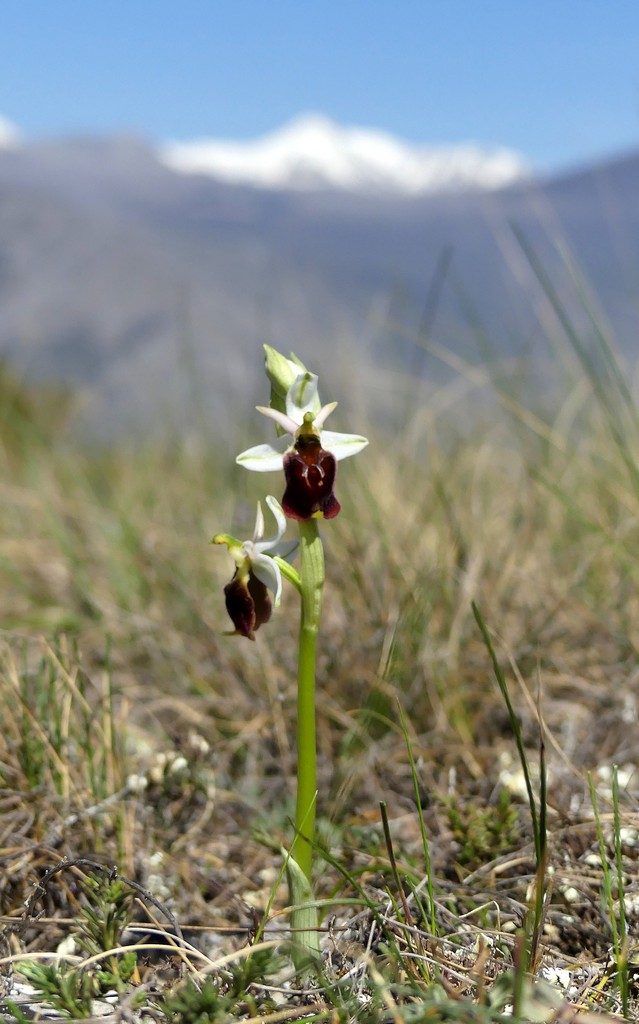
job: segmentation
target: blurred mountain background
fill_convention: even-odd
[[[75,428],[103,437],[128,429],[209,427],[234,411],[239,395],[262,398],[259,349],[265,341],[329,369],[343,395],[355,373],[373,407],[397,370],[398,387],[417,377],[428,387],[440,386],[459,365],[498,366],[502,372],[550,387],[546,361],[561,327],[539,279],[547,274],[556,297],[587,345],[594,331],[606,330],[633,364],[637,354],[639,257],[639,152],[541,179],[513,153],[461,147],[447,151],[411,149],[386,134],[343,129],[322,117],[300,119],[267,139],[240,146],[211,142],[155,147],[137,138],[80,136],[25,143],[6,125],[0,136],[0,357],[30,381],[55,381],[75,390]]]

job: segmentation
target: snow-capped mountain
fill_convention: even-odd
[[[159,147],[158,155],[164,164],[178,172],[203,175],[225,182],[269,189],[294,189],[298,190],[337,189],[350,192],[421,194],[496,189],[527,177],[530,170],[519,154],[504,148],[487,149],[472,144],[444,147],[412,146],[382,131],[340,126],[320,115],[308,115],[295,120],[273,133],[250,141],[231,141],[204,139],[187,142],[171,142]]]
[[[524,165],[511,153],[503,164],[464,160],[459,152],[430,151],[422,167],[417,152],[387,137],[306,120],[271,138],[275,153],[256,176],[249,159],[252,187],[238,187],[237,162],[226,160],[224,177],[178,172],[161,163],[156,148],[135,137],[77,135],[36,139],[9,129],[0,148],[0,358],[35,379],[66,383],[81,395],[75,422],[82,435],[149,426],[188,426],[199,432],[210,409],[212,429],[235,422],[238,389],[258,392],[257,380],[247,380],[247,366],[260,373],[255,354],[265,341],[309,360],[320,358],[340,387],[366,366],[371,416],[385,417],[377,399],[404,373],[423,374],[435,386],[448,380],[447,361],[414,345],[435,280],[440,282],[432,337],[440,350],[473,365],[486,357],[515,371],[514,388],[543,362],[554,327],[546,318],[544,296],[512,237],[512,224],[543,266],[584,344],[592,337],[592,323],[571,266],[576,265],[622,350],[635,363],[639,325],[633,274],[639,263],[639,151],[554,176],[518,182]],[[453,268],[438,277],[446,252]],[[514,178],[518,186],[486,192]],[[298,190],[280,184],[294,176]]]

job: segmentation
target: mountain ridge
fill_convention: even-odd
[[[431,321],[439,351],[472,362],[507,357],[511,365],[538,363],[553,341],[545,299],[512,235],[513,223],[535,250],[579,330],[591,330],[561,253],[572,253],[626,354],[635,355],[639,328],[635,281],[639,278],[639,153],[544,180],[525,180],[497,190],[422,195],[351,193],[340,190],[270,190],[219,182],[205,176],[176,174],[161,164],[148,144],[123,138],[51,140],[0,150],[0,355],[31,377],[67,381],[79,392],[78,429],[99,434],[158,424],[184,427],[190,421],[230,422],[240,393],[249,394],[249,405],[258,403],[262,343],[297,352],[309,364],[328,366],[329,388],[340,399],[354,372],[379,407],[378,371],[386,366],[398,370],[397,383],[413,365],[425,297],[445,253],[449,264]],[[443,380],[441,358],[426,354],[417,359],[425,396]]]

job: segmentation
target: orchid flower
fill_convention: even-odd
[[[269,589],[273,592],[276,606],[280,604],[282,589],[282,573],[274,557],[290,558],[297,546],[297,541],[281,543],[286,527],[286,519],[281,506],[273,496],[269,495],[265,500],[275,519],[277,528],[276,536],[264,540],[265,524],[261,504],[258,500],[255,528],[252,539],[242,542],[227,534],[218,533],[211,543],[225,544],[236,565],[236,570],[231,582],[224,587],[226,607],[235,627],[233,635],[241,635],[253,640],[255,631],[270,619],[272,611]]]
[[[304,370],[299,372],[286,394],[286,413],[275,408],[257,407],[259,412],[273,420],[286,434],[274,444],[256,445],[237,456],[237,463],[252,471],[267,472],[284,469],[286,488],[282,503],[283,512],[291,518],[303,521],[318,517],[333,518],[341,508],[333,492],[337,461],[356,454],[368,445],[368,440],[360,435],[345,434],[322,430],[324,422],[337,406],[336,401],[320,407],[316,375]]]
[[[320,404],[317,379],[292,352],[289,358],[265,344],[265,370],[271,385],[270,406],[257,409],[274,422],[278,437],[274,444],[256,445],[237,456],[236,462],[256,472],[284,471],[286,486],[281,506],[273,496],[265,498],[277,524],[276,536],[264,540],[264,519],[259,501],[253,539],[242,542],[227,534],[217,534],[212,541],[226,546],[235,564],[235,574],[225,588],[226,607],[237,633],[254,641],[257,629],[272,617],[271,590],[276,606],[280,601],[283,576],[296,587],[300,596],[300,616],[297,679],[297,788],[294,819],[295,835],[287,859],[292,929],[297,941],[292,955],[300,972],[306,973],[312,960],[321,958],[317,904],[312,897],[312,874],[317,796],[316,685],[316,653],[325,580],[324,551],[317,518],[334,518],[341,509],[334,492],[337,462],[361,451],[369,443],[364,436],[326,431],[323,426],[338,403]],[[299,570],[286,561],[297,545],[282,542],[287,517],[299,520]]]

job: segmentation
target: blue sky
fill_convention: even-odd
[[[300,0],[0,0],[0,114],[16,123],[28,137],[89,131],[93,133],[132,132],[155,140],[204,136],[247,138],[270,131],[299,113],[322,112],[342,123],[384,128],[410,141],[426,143],[493,142],[519,150],[538,168],[555,169],[639,146],[639,2],[633,0]]]

